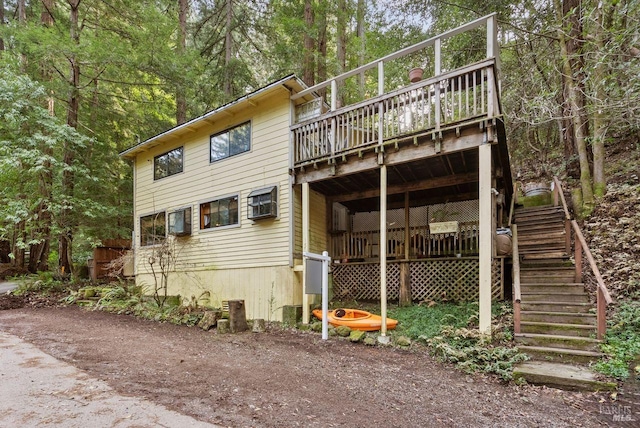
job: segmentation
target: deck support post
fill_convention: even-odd
[[[380,269],[380,284],[381,288],[380,292],[381,306],[381,315],[382,319],[381,324],[381,335],[386,337],[387,325],[387,279],[386,275],[387,271],[387,256],[386,252],[387,246],[387,168],[385,164],[382,164],[380,171],[380,241],[379,245]]]
[[[491,174],[492,157],[490,144],[481,144],[479,148],[479,244],[479,328],[480,332],[489,336],[491,335],[491,278],[492,274],[491,269],[493,249],[492,222],[492,193],[491,185],[492,181]]]
[[[303,252],[310,252],[310,188],[309,183],[302,183],[302,246]],[[310,299],[308,294],[306,294],[306,263],[303,263],[302,282],[302,320],[303,324],[308,324],[310,319]]]

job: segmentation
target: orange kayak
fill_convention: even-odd
[[[373,331],[381,330],[382,317],[362,310],[354,309],[337,309],[335,310],[328,311],[328,323],[334,326],[338,326],[342,325],[350,327],[352,330]],[[398,321],[393,319],[387,318],[386,323],[389,330],[396,328]],[[319,319],[322,319],[322,310],[318,309],[313,309],[312,314]]]

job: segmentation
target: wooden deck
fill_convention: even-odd
[[[487,125],[486,121],[500,116],[495,77],[495,59],[489,59],[460,69],[439,75],[351,106],[326,113],[292,126],[293,140],[294,168],[298,170],[324,162],[328,165],[347,160],[348,156],[356,155],[361,159],[365,151],[384,152],[388,146],[398,150],[401,142],[408,142],[417,145],[419,138],[427,136],[434,144],[443,138],[443,133],[452,130],[459,137],[463,128],[473,127],[478,131]]]

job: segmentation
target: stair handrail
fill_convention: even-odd
[[[584,236],[576,220],[571,219],[562,188],[561,184],[558,178],[554,176],[554,204],[558,206],[558,195],[559,195],[565,212],[566,220],[570,222],[576,238],[575,243],[574,257],[576,270],[575,277],[576,282],[582,282],[582,252],[584,252],[597,284],[597,339],[603,339],[606,331],[606,306],[612,303],[613,301],[598,268]]]
[[[512,241],[512,257],[513,263],[512,267],[513,271],[513,299],[514,321],[514,333],[520,333],[521,315],[521,295],[520,272],[520,262],[518,244],[517,224],[511,225]]]
[[[510,208],[508,218],[508,227],[511,227],[515,208],[515,204],[517,196],[518,187],[518,183],[516,180],[513,185],[513,193],[511,199]]]
[[[568,208],[567,204],[561,184],[557,176],[554,176],[553,179],[554,184],[553,195],[554,201],[554,205],[558,206],[558,195],[560,198],[564,211],[566,220],[571,221],[571,217]]]

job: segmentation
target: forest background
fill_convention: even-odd
[[[502,102],[515,176],[522,181],[560,176],[574,187],[574,208],[579,215],[588,215],[607,191],[606,149],[620,141],[630,142],[629,150],[640,150],[640,0],[448,0],[57,0],[0,0],[0,254],[11,256],[5,261],[33,272],[54,269],[61,273],[72,273],[74,264],[85,263],[92,247],[105,239],[132,236],[132,167],[117,156],[120,151],[293,72],[309,86],[484,15],[497,12],[501,60]],[[452,48],[456,53],[449,67],[466,64],[484,49],[484,41],[462,37]]]

